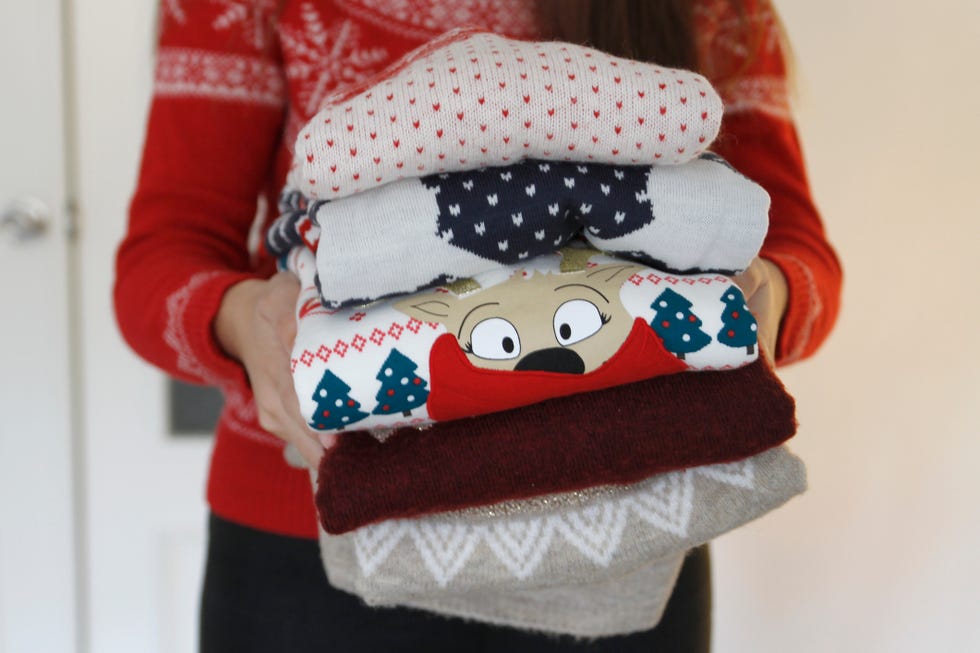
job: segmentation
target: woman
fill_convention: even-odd
[[[704,547],[688,558],[662,622],[654,631],[583,644],[401,610],[371,610],[326,583],[317,553],[315,515],[307,474],[283,463],[283,441],[293,444],[312,465],[324,451],[300,416],[288,366],[297,284],[288,275],[272,275],[274,265],[251,242],[266,222],[286,172],[295,135],[327,95],[371,76],[410,50],[450,28],[467,24],[522,38],[550,37],[591,44],[612,53],[705,72],[726,99],[726,121],[714,149],[772,196],[771,227],[761,256],[739,280],[778,364],[812,355],[830,330],[837,310],[841,272],[810,196],[795,131],[786,104],[786,72],[777,20],[766,1],[683,0],[533,3],[527,0],[439,2],[435,0],[167,0],[162,7],[158,67],[140,178],[132,201],[129,228],[118,254],[115,298],[120,329],[135,351],[174,376],[221,387],[227,400],[218,429],[209,477],[210,543],[202,612],[202,650],[550,650],[708,650],[710,630],[710,573]]]

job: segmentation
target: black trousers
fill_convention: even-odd
[[[209,524],[209,541],[201,611],[200,653],[276,653],[499,652],[664,652],[707,653],[710,648],[711,579],[708,546],[698,548],[687,556],[675,589],[659,625],[651,631],[586,641],[566,636],[551,636],[445,617],[406,608],[370,608],[357,598],[330,586],[323,570],[316,541],[278,536],[237,525],[212,515]]]

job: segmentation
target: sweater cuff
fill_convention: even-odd
[[[234,284],[249,279],[262,278],[256,273],[215,270],[200,272],[191,277],[188,283],[170,295],[167,300],[167,323],[164,340],[176,353],[176,370],[182,377],[190,382],[221,387],[232,385],[238,387],[248,387],[247,375],[241,364],[226,353],[219,344],[214,332],[213,324],[225,292]]]
[[[786,278],[788,290],[788,299],[787,306],[781,321],[775,355],[777,365],[785,365],[799,360],[805,357],[810,342],[814,324],[823,309],[814,274],[802,260],[795,256],[788,254],[765,252],[761,255],[777,265]]]

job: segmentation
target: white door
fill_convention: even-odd
[[[4,653],[43,651],[74,651],[77,637],[73,451],[73,420],[75,403],[71,391],[76,371],[68,338],[74,313],[70,308],[69,257],[66,170],[61,39],[61,1],[0,2],[0,238],[0,650]]]
[[[86,551],[88,588],[88,650],[97,653],[186,653],[195,650],[197,605],[202,567],[206,509],[204,499],[205,477],[210,444],[209,438],[175,438],[168,432],[166,378],[139,359],[121,341],[112,313],[111,292],[115,249],[124,231],[128,202],[135,183],[152,80],[156,0],[74,0],[75,42],[73,56],[76,79],[80,232],[83,383],[85,394]]]

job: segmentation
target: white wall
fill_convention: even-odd
[[[776,0],[795,50],[798,78],[797,115],[816,197],[846,270],[843,310],[835,334],[815,359],[784,370],[783,379],[799,403],[800,431],[790,445],[809,465],[810,491],[753,525],[722,538],[715,545],[715,651],[873,652],[980,651],[980,483],[976,465],[980,459],[980,277],[978,273],[980,152],[980,4],[974,0],[939,0],[931,4],[905,0]]]

